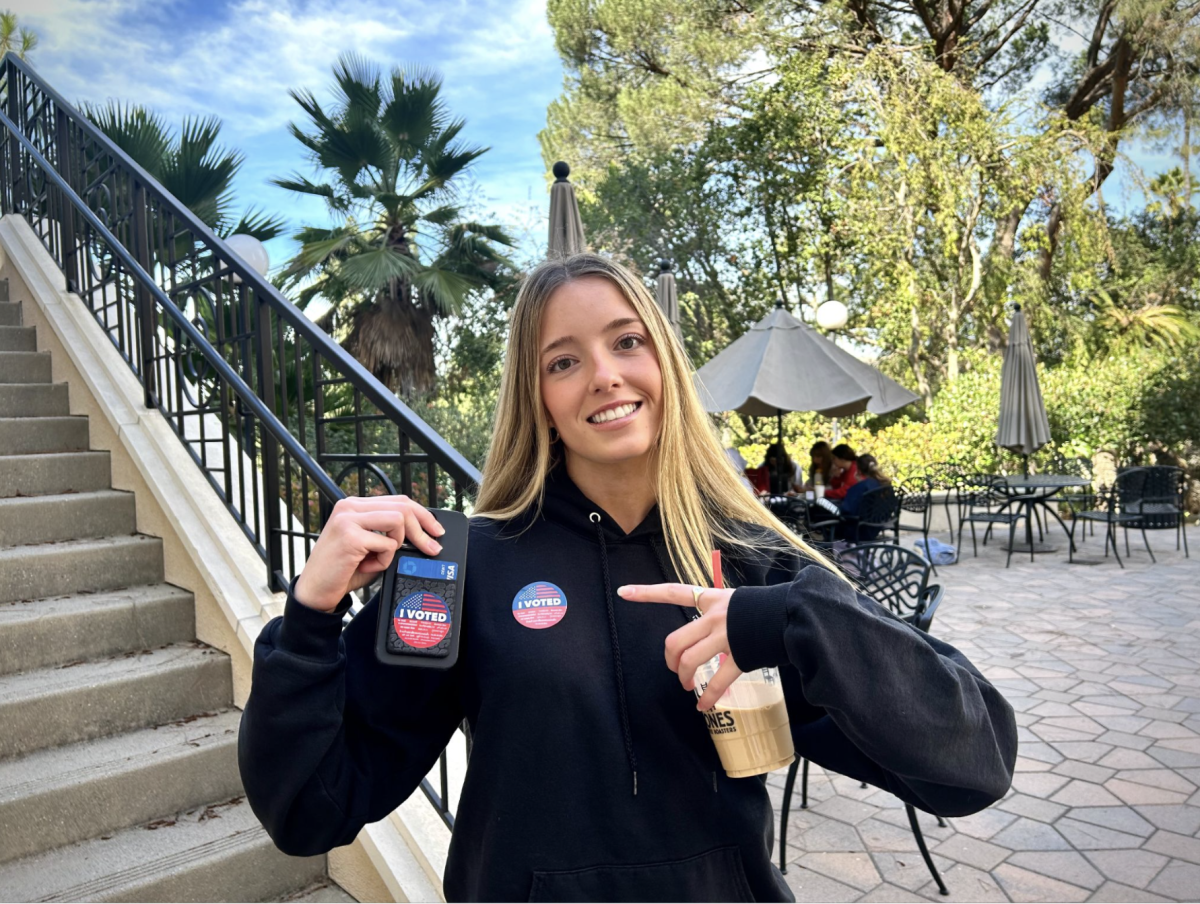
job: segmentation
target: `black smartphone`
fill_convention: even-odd
[[[452,510],[432,509],[430,511],[446,531],[437,539],[443,548],[437,556],[429,556],[406,542],[397,551],[383,578],[378,616],[376,647],[377,659],[386,664],[446,669],[452,667],[457,660],[462,624],[468,529],[468,518],[463,514]]]

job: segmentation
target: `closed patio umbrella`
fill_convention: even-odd
[[[777,303],[775,309],[697,371],[696,383],[706,410],[713,412],[734,410],[753,416],[777,415],[780,438],[784,411],[812,411],[834,418],[867,411],[876,414],[891,412],[920,398],[801,322]]]
[[[660,307],[671,324],[676,335],[682,342],[682,334],[679,321],[679,308],[675,278],[672,272],[672,266],[670,260],[662,259],[658,262],[659,270],[657,278],[657,299]]]
[[[571,168],[564,161],[554,163],[553,170],[556,179],[551,188],[547,258],[564,257],[586,250],[586,246],[582,224],[574,189],[567,178]]]
[[[1014,312],[1003,360],[1000,408],[996,445],[1024,455],[1028,471],[1028,457],[1050,441],[1051,435],[1046,411],[1038,382],[1034,353],[1024,314],[1018,304]]]

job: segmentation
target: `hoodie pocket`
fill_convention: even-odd
[[[746,877],[739,848],[728,846],[684,859],[645,864],[601,866],[559,871],[534,871],[532,886],[528,900],[532,902],[644,901],[649,902],[682,901],[724,901],[751,902],[755,900]]]

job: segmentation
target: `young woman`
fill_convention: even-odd
[[[471,527],[460,657],[451,671],[381,666],[373,653],[377,598],[342,632],[349,591],[363,586],[386,567],[402,539],[434,553],[438,530],[432,515],[404,496],[340,501],[287,598],[284,616],[266,625],[256,643],[253,682],[239,737],[239,760],[248,799],[280,850],[311,856],[351,842],[364,824],[382,818],[413,793],[465,717],[474,740],[443,881],[447,900],[793,900],[771,857],[773,813],[764,778],[730,779],[723,772],[702,715],[742,670],[780,665],[798,754],[853,778],[873,783],[930,812],[956,816],[981,810],[1007,792],[1017,750],[1012,708],[957,650],[912,629],[860,594],[741,487],[694,392],[687,360],[657,305],[636,277],[606,259],[585,254],[543,264],[527,277],[515,306],[495,430]],[[534,582],[553,586],[568,605],[555,625],[536,630],[513,618],[513,599]],[[699,701],[692,692],[695,668],[720,652],[726,658]],[[725,589],[710,589],[710,549],[723,549]]]
[[[833,474],[834,468],[830,445],[824,441],[817,441],[810,449],[810,465],[808,473],[808,480],[802,489],[807,490],[813,489],[816,483],[816,475],[820,474],[823,485],[828,487]]]
[[[831,451],[831,458],[833,470],[833,477],[829,482],[825,494],[826,498],[833,500],[844,499],[847,493],[859,480],[859,473],[857,467],[857,456],[853,449],[847,444],[843,443],[834,447]]]
[[[838,537],[866,542],[875,539],[879,533],[879,528],[868,528],[856,529],[855,524],[859,520],[864,497],[870,492],[891,485],[891,481],[881,469],[875,457],[869,454],[862,454],[856,458],[857,472],[859,479],[846,493],[839,510],[839,518],[845,523],[839,526]]]
[[[785,445],[779,441],[768,446],[762,467],[767,470],[770,493],[774,495],[783,495],[794,492],[802,486],[800,466],[791,460]]]

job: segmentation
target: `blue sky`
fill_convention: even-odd
[[[546,107],[562,90],[562,71],[542,0],[157,0],[6,0],[24,25],[35,28],[41,39],[33,64],[68,100],[102,102],[109,98],[146,104],[176,126],[185,115],[217,115],[223,122],[222,141],[245,153],[246,161],[237,186],[239,202],[286,215],[292,224],[323,221],[323,207],[268,184],[271,177],[307,170],[299,145],[285,129],[299,112],[287,89],[306,86],[323,96],[337,55],[350,49],[381,63],[431,66],[443,76],[443,94],[452,113],[467,120],[464,140],[492,148],[475,164],[474,173],[484,209],[511,228],[524,223],[535,243],[544,242],[544,218],[548,208],[548,183],[536,135],[545,123]],[[1123,164],[1103,189],[1106,203],[1118,209],[1136,209],[1144,201]],[[1176,164],[1169,151],[1139,141],[1122,147],[1151,175]],[[273,264],[281,264],[289,247],[273,242]]]
[[[154,108],[176,127],[185,115],[217,115],[223,122],[221,140],[247,157],[236,188],[239,202],[286,215],[292,224],[323,219],[324,207],[269,184],[269,179],[299,170],[311,176],[300,146],[285,128],[300,112],[287,89],[306,86],[323,96],[337,55],[350,49],[383,64],[423,65],[434,68],[443,78],[443,93],[452,115],[466,119],[465,142],[492,148],[473,166],[477,192],[500,223],[515,224],[548,212],[548,185],[537,138],[549,104],[562,90],[562,71],[545,13],[545,0],[247,0],[7,0],[22,24],[38,32],[41,42],[31,60],[38,71],[71,102],[133,101]],[[281,263],[287,247],[272,247],[273,265]]]

